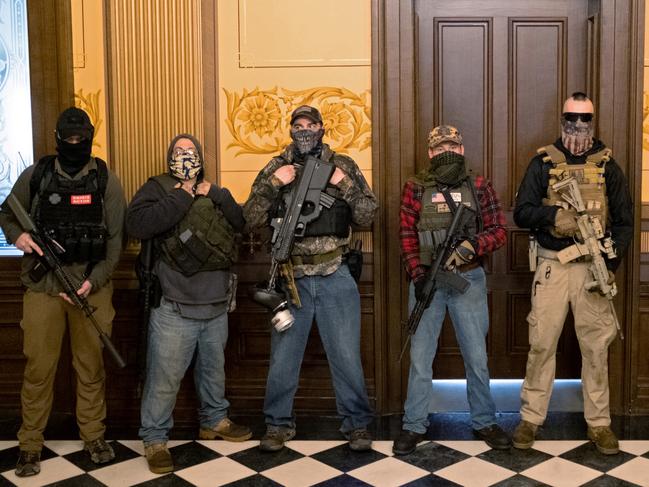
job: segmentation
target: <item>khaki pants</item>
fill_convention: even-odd
[[[24,334],[23,351],[27,360],[21,394],[22,410],[22,424],[18,434],[20,450],[40,451],[44,442],[43,434],[52,406],[54,380],[65,330],[68,325],[73,365],[76,372],[76,414],[81,440],[90,441],[102,437],[105,430],[104,420],[106,415],[105,394],[105,376],[102,353],[102,343],[95,329],[83,312],[59,297],[54,297],[45,293],[28,290],[23,299],[23,318],[21,324]],[[94,316],[105,333],[110,333],[115,312],[112,306],[112,285],[108,284],[87,298],[96,309]]]
[[[592,279],[587,263],[569,263],[564,265],[555,260],[540,258],[532,286],[532,309],[528,316],[530,349],[527,363],[526,374],[521,393],[521,419],[537,425],[542,425],[546,417],[555,374],[556,363],[555,356],[558,342],[568,310],[570,305],[574,316],[575,328],[582,355],[582,383],[585,419],[589,426],[610,426],[608,371],[608,348],[616,334],[616,327],[606,298],[595,292],[588,292],[583,285]]]

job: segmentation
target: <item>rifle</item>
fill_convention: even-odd
[[[569,177],[552,185],[553,189],[559,193],[563,199],[575,209],[577,213],[578,236],[576,236],[575,244],[558,252],[557,257],[563,265],[582,256],[590,256],[591,260],[589,270],[594,280],[585,284],[587,291],[597,290],[607,298],[613,319],[621,340],[625,339],[612,301],[617,292],[616,283],[608,284],[609,275],[604,258],[602,254],[606,254],[609,259],[617,257],[611,237],[605,234],[599,219],[588,214],[577,181],[574,177]]]
[[[141,248],[136,265],[136,272],[140,285],[140,298],[142,309],[142,313],[140,333],[138,341],[138,384],[136,392],[137,397],[141,397],[143,387],[146,377],[146,359],[148,343],[148,333],[149,321],[152,307],[152,303],[160,298],[153,295],[156,290],[156,277],[152,272],[154,257],[153,239],[149,239],[141,242]]]
[[[323,207],[330,208],[336,199],[324,191],[335,168],[334,165],[309,155],[304,163],[301,173],[296,184],[289,195],[284,216],[272,219],[271,224],[273,231],[271,242],[271,267],[268,281],[265,289],[257,287],[253,290],[253,300],[266,307],[274,313],[271,322],[279,332],[291,326],[294,320],[288,309],[288,304],[283,295],[275,290],[276,279],[279,273],[285,280],[295,306],[300,306],[299,295],[294,281],[290,257],[295,238],[304,236],[308,224],[319,217]]]
[[[76,294],[80,287],[64,269],[58,255],[65,252],[64,248],[49,235],[37,228],[28,213],[14,194],[10,193],[6,200],[6,204],[13,213],[24,231],[29,233],[36,244],[41,248],[43,255],[37,255],[40,265],[45,272],[51,270],[59,281],[67,295],[77,308],[82,310],[96,330],[101,340],[119,368],[124,368],[126,363],[114,346],[109,337],[101,328],[93,315],[95,308],[90,305],[86,297]]]
[[[428,307],[432,301],[438,283],[442,283],[448,285],[459,292],[464,293],[470,285],[468,281],[454,272],[450,272],[443,269],[443,264],[448,258],[458,243],[462,240],[459,235],[469,218],[473,216],[473,212],[463,204],[458,204],[451,224],[447,232],[444,243],[437,250],[437,255],[428,275],[424,289],[424,299],[417,301],[405,324],[408,334],[407,338],[402,348],[398,361],[400,362],[413,335],[415,334],[424,312]]]

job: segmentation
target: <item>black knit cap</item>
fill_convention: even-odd
[[[58,139],[64,140],[72,136],[79,136],[88,140],[92,140],[94,133],[94,127],[91,122],[89,117],[85,111],[76,107],[70,107],[63,111],[59,116],[56,127],[56,134]]]

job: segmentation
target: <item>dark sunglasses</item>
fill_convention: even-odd
[[[562,116],[566,121],[573,122],[577,122],[579,119],[583,122],[588,122],[592,121],[593,117],[593,113],[564,112]]]

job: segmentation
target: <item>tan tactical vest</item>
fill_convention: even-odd
[[[453,217],[443,194],[438,191],[437,185],[425,186],[422,202],[420,217],[417,227],[418,232],[421,264],[429,266],[435,258],[437,248],[444,243],[446,236],[446,230],[450,227]],[[456,204],[463,203],[474,211],[479,211],[467,178],[459,187],[448,190]],[[476,222],[474,218],[469,224],[466,237],[470,237],[476,234]]]
[[[585,164],[568,164],[564,153],[552,144],[536,150],[540,155],[544,155],[543,162],[551,162],[553,166],[549,171],[550,178],[548,184],[547,199],[542,200],[544,205],[553,206],[559,206],[567,209],[571,207],[557,192],[552,189],[552,185],[564,179],[572,176],[576,179],[588,214],[598,218],[604,230],[607,226],[608,210],[605,179],[605,165],[611,157],[611,150],[607,148],[587,156]],[[555,236],[560,237],[552,228],[551,233]]]

